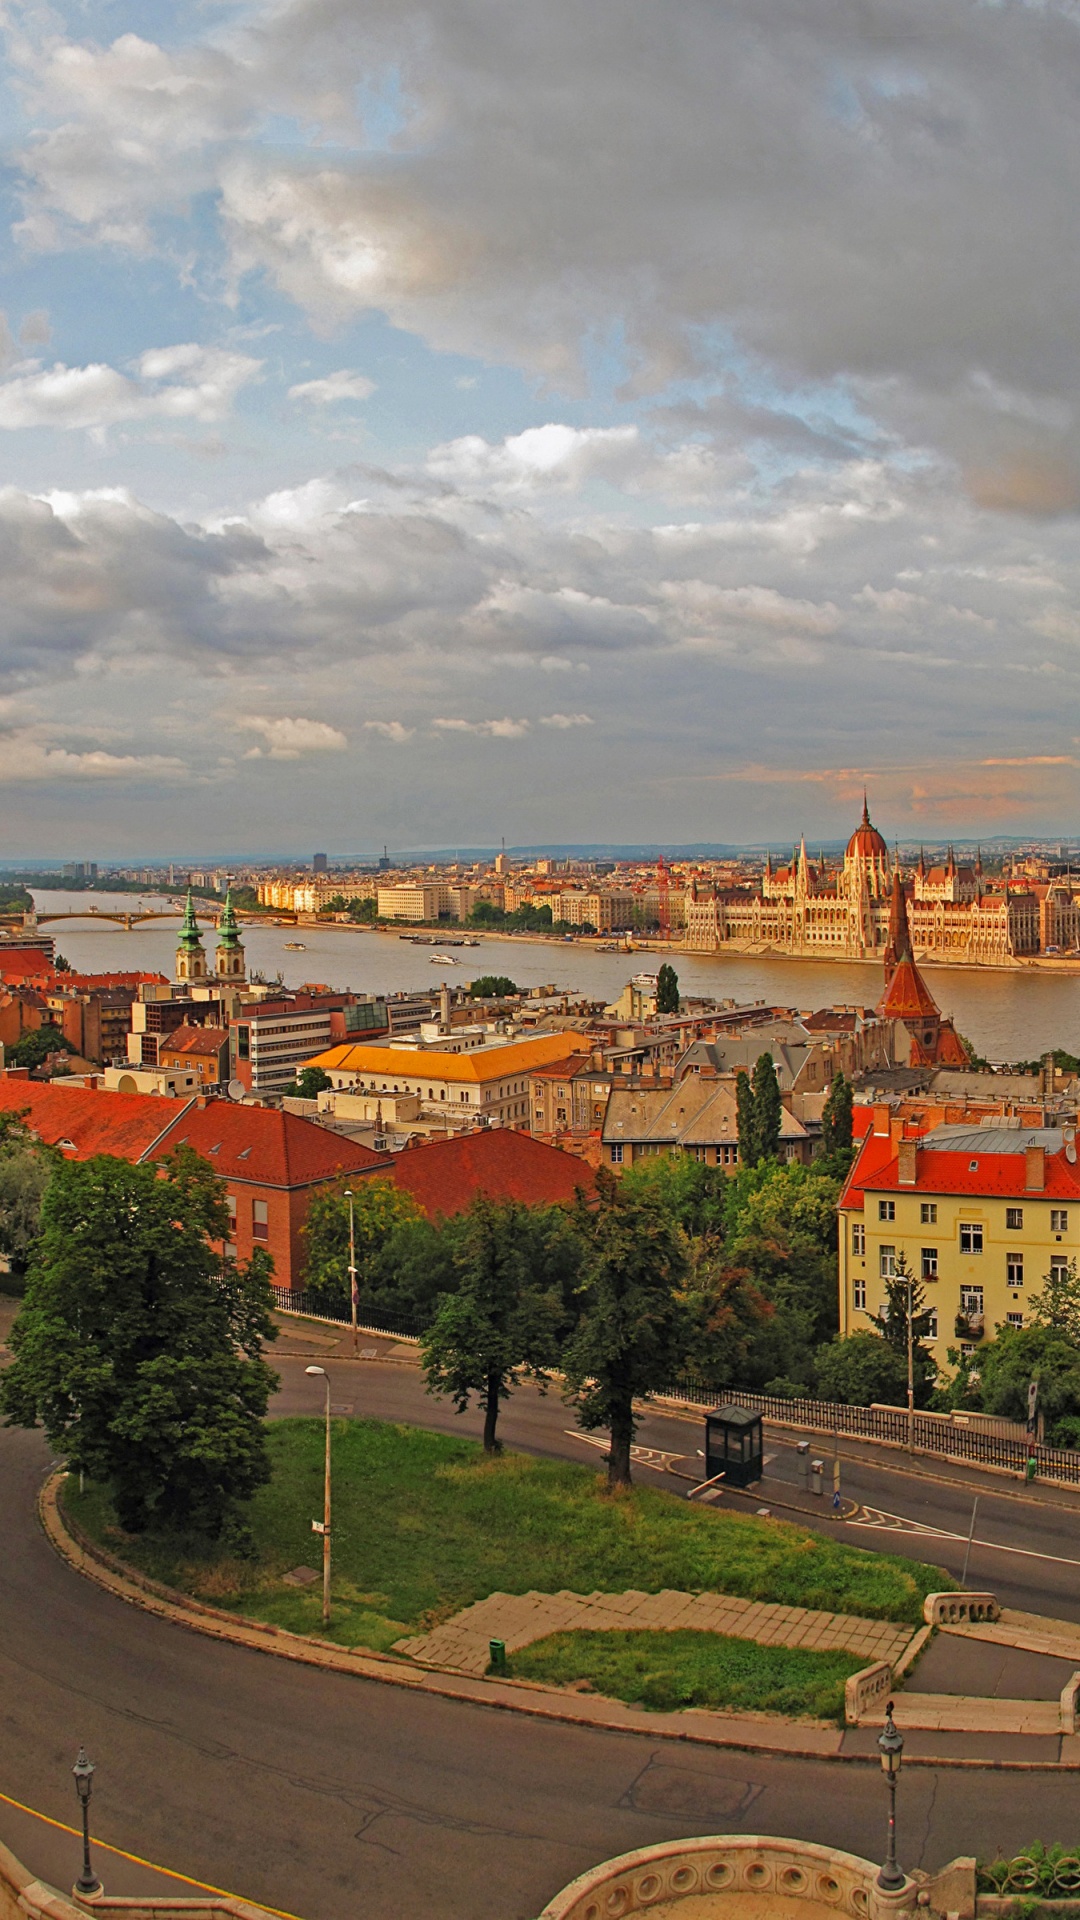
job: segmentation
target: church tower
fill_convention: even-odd
[[[246,977],[245,953],[229,890],[227,894],[225,903],[218,925],[218,940],[215,957],[215,976],[218,980],[236,984],[243,983]]]
[[[189,890],[176,956],[175,981],[186,984],[205,981],[208,977],[207,961],[195,913],[192,896]]]

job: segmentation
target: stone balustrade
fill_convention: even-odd
[[[6,1847],[0,1844],[0,1920],[88,1920],[88,1916],[106,1916],[108,1920],[273,1920],[269,1911],[233,1896],[220,1895],[201,1899],[183,1895],[175,1898],[154,1896],[110,1898],[106,1893],[84,1903],[53,1888],[31,1874]]]
[[[938,1627],[943,1627],[998,1620],[1001,1610],[995,1594],[983,1592],[936,1592],[925,1595],[923,1611],[925,1623]]]
[[[893,1686],[893,1670],[889,1661],[880,1661],[861,1670],[848,1678],[845,1684],[845,1720],[848,1725],[859,1725],[879,1714]]]

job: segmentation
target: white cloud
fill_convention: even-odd
[[[349,743],[344,733],[324,722],[306,718],[278,718],[250,715],[239,717],[235,724],[239,729],[261,733],[266,747],[255,747],[247,751],[246,758],[262,757],[264,753],[274,759],[296,759],[302,754],[343,751]]]
[[[27,728],[0,734],[0,785],[36,782],[86,782],[136,780],[166,781],[185,776],[188,770],[183,762],[173,757],[154,754],[124,755],[97,749],[74,751],[48,744],[38,730]]]
[[[416,730],[396,720],[392,721],[368,720],[363,723],[366,729],[395,744],[406,744],[414,735]]]
[[[489,488],[522,491],[556,487],[567,489],[579,487],[593,475],[621,476],[635,463],[640,438],[636,426],[580,429],[552,422],[509,437],[496,446],[473,434],[433,448],[427,459],[428,470],[436,477],[468,490]]]
[[[545,716],[541,716],[539,722],[541,726],[563,731],[585,726],[592,726],[594,722],[591,716],[583,713],[566,714],[562,713],[555,713]]]
[[[301,400],[322,406],[335,404],[345,401],[365,401],[376,391],[375,382],[351,369],[342,369],[321,378],[314,379],[291,386],[288,391],[288,397],[293,400]]]
[[[529,732],[529,720],[505,717],[501,719],[490,719],[474,722],[459,718],[435,718],[431,724],[434,729],[446,732],[459,732],[501,739],[517,739]]]
[[[208,423],[223,419],[230,411],[237,392],[258,376],[262,363],[250,357],[192,343],[144,352],[138,363],[138,378],[132,378],[105,363],[72,368],[58,362],[51,368],[26,372],[0,382],[0,427],[11,430],[46,427],[66,429],[103,429],[122,422],[159,417]]]

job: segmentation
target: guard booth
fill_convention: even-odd
[[[763,1461],[762,1418],[760,1414],[735,1405],[723,1405],[705,1415],[706,1458],[705,1479],[711,1479],[723,1473],[726,1484],[744,1488],[761,1479]]]

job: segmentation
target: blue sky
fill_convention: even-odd
[[[837,0],[720,1],[550,0],[541,10],[484,0],[305,0],[185,7],[85,3],[10,9],[0,112],[4,331],[0,335],[0,853],[7,855],[577,839],[744,840],[843,833],[867,783],[883,827],[899,836],[1076,830],[1079,473],[1077,384],[1080,30],[1069,6],[886,0],[864,17]]]

